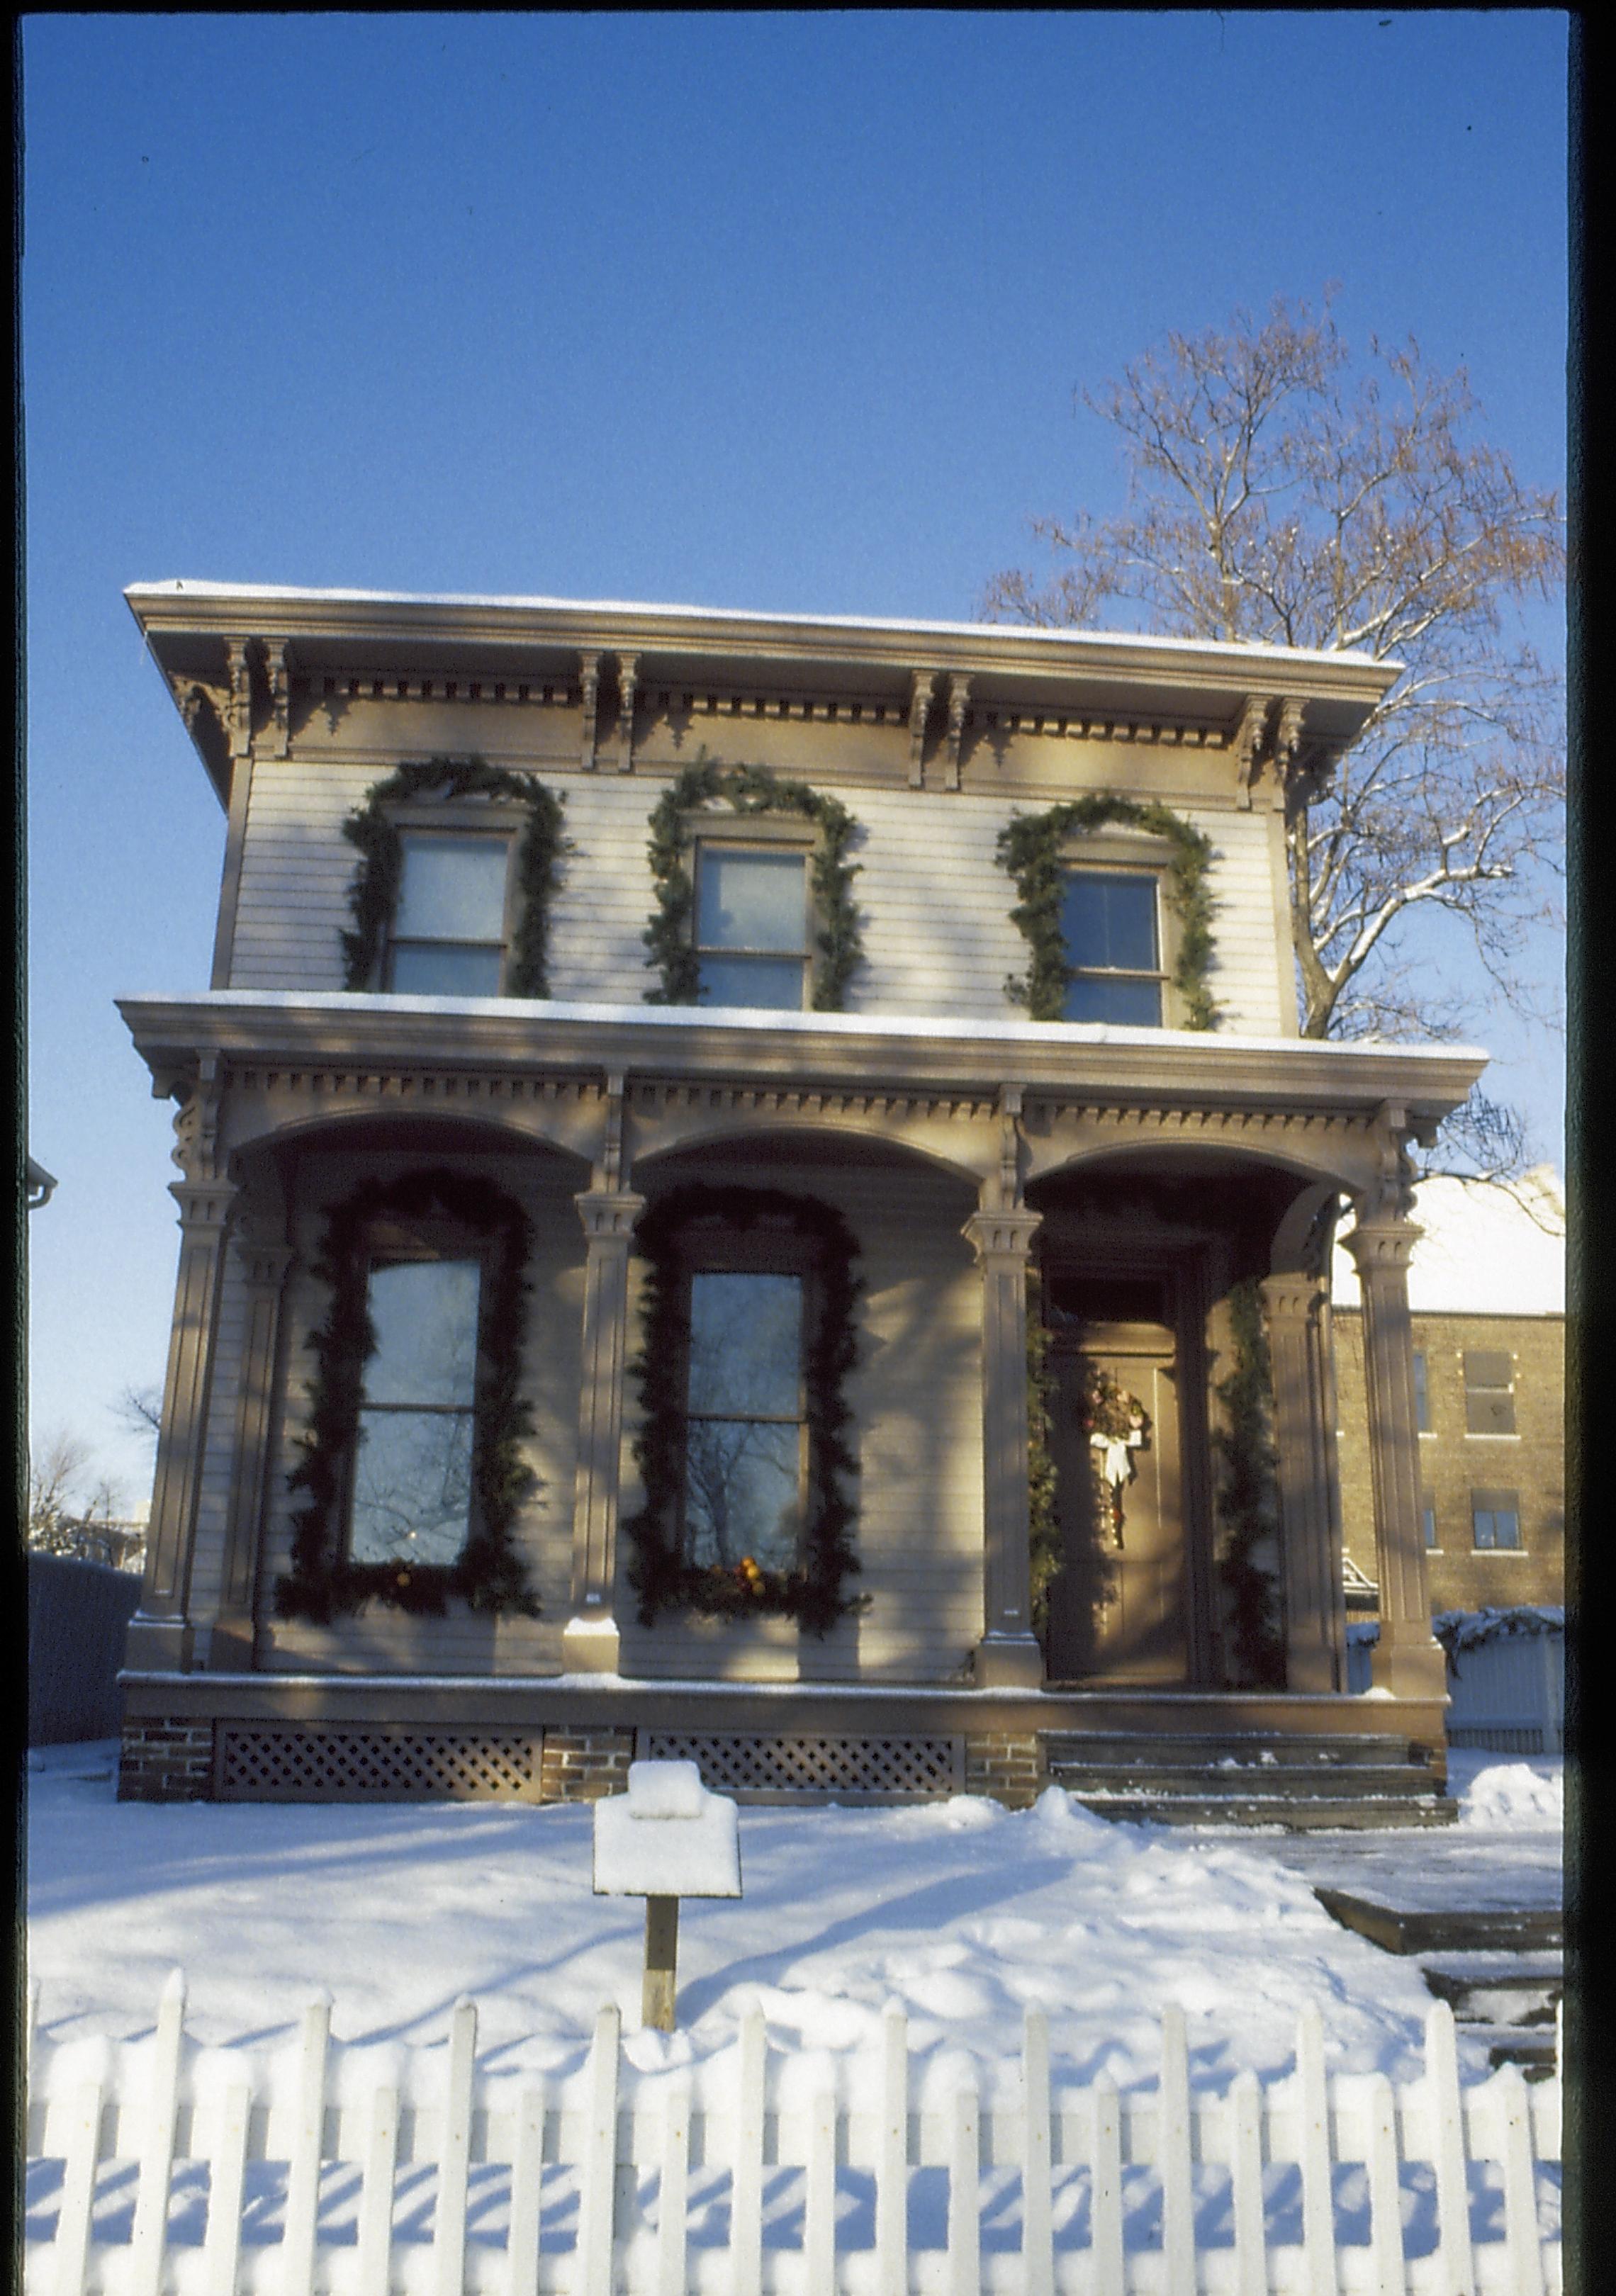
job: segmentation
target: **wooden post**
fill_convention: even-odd
[[[648,1896],[645,1901],[645,1941],[641,2022],[648,2028],[667,2032],[675,2030],[678,1903],[677,1897]]]

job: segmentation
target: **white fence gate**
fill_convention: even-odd
[[[1012,2087],[1001,2092],[962,2059],[914,2077],[902,2013],[888,2011],[878,2058],[860,2064],[841,2096],[828,2054],[769,2049],[760,2009],[745,2013],[736,2046],[683,2072],[641,2074],[624,2062],[616,2009],[602,2009],[585,2062],[564,2078],[503,2073],[477,2061],[474,2005],[456,2004],[445,2046],[405,2050],[336,2042],[324,1997],[304,2012],[295,2048],[273,2060],[191,2042],[177,1972],[150,2036],[135,2044],[30,2039],[26,2287],[31,2296],[417,2295],[721,2295],[910,2296],[910,2292],[1260,2296],[1542,2296],[1559,2288],[1560,2078],[1527,2085],[1515,2067],[1462,2086],[1451,2012],[1432,2005],[1421,2078],[1396,2087],[1385,2076],[1327,2075],[1318,2013],[1300,2020],[1294,2071],[1264,2085],[1247,2069],[1220,2095],[1192,2091],[1183,2012],[1167,2012],[1155,2089],[1124,2095],[1103,2075],[1083,2088],[1051,2084],[1046,2019],[1030,2009]]]

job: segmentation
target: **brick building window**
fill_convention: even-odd
[[[1517,1493],[1512,1490],[1478,1489],[1471,1493],[1473,1546],[1478,1551],[1520,1551],[1522,1547]]]
[[[1423,1350],[1415,1350],[1413,1355],[1413,1363],[1416,1431],[1427,1434],[1432,1431],[1430,1413],[1427,1357]]]
[[[1426,1550],[1437,1551],[1440,1546],[1435,1501],[1428,1496],[1421,1496],[1421,1517],[1423,1544]]]
[[[1513,1362],[1509,1351],[1464,1351],[1463,1358],[1467,1433],[1488,1435],[1516,1433],[1513,1378]]]

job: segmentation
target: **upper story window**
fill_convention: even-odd
[[[353,1562],[446,1565],[458,1560],[471,1529],[479,1317],[482,1270],[478,1258],[376,1259],[372,1259],[366,1281],[366,1310],[376,1344],[364,1364],[349,1511],[349,1551]]]
[[[399,994],[494,996],[502,993],[505,965],[511,840],[504,837],[444,832],[407,831],[400,836],[401,876],[387,955],[386,987]]]
[[[811,958],[808,853],[800,847],[754,846],[704,838],[696,855],[695,947],[699,967],[699,1002],[707,1004],[799,1010],[807,1004]]]
[[[1157,875],[1142,870],[1112,871],[1084,867],[1065,873],[1060,922],[1067,964],[1071,969],[1062,1017],[1068,1021],[1105,1022],[1135,1027],[1161,1027],[1164,974],[1161,966]]]
[[[1423,1350],[1415,1350],[1413,1354],[1413,1365],[1416,1431],[1422,1433],[1432,1432],[1430,1411],[1427,1356]]]
[[[1505,1350],[1465,1351],[1463,1357],[1467,1432],[1471,1434],[1515,1434],[1516,1429],[1513,1380],[1513,1365],[1512,1355]]]
[[[748,1557],[766,1570],[790,1571],[798,1563],[807,1464],[807,1431],[803,1377],[805,1277],[793,1272],[724,1268],[693,1272],[690,1279],[690,1332],[686,1382],[684,1514],[685,1560],[697,1568],[733,1569]]]

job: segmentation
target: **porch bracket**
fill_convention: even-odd
[[[1043,1654],[1031,1626],[1029,1535],[1026,1282],[1029,1249],[1042,1215],[1024,1209],[979,1210],[962,1230],[976,1253],[983,1282],[981,1360],[984,1498],[984,1631],[975,1654],[975,1679],[980,1686],[1040,1688],[1044,1679]]]

